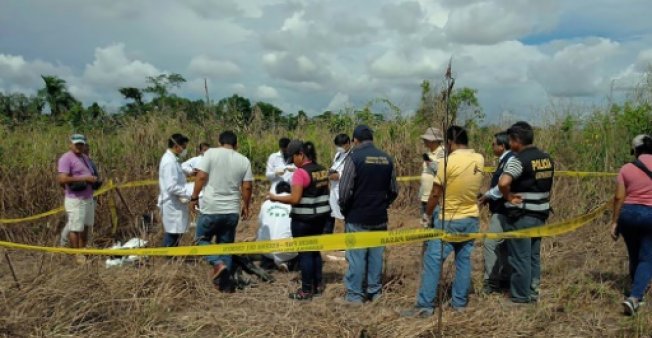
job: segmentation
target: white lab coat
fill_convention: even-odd
[[[330,182],[330,193],[329,202],[331,209],[331,217],[343,220],[344,216],[342,215],[341,210],[339,204],[339,180],[336,181],[332,180]],[[349,154],[349,152],[342,153],[338,152],[334,158],[333,164],[330,169],[336,171],[340,176],[340,181],[344,167],[344,163]]]
[[[279,151],[270,155],[267,162],[266,171],[266,178],[271,181],[270,192],[275,194],[276,193],[275,189],[277,184],[283,181],[291,183],[293,172],[286,169],[297,169],[293,164],[286,164],[285,160],[281,151]],[[284,174],[280,176],[275,173],[280,170],[285,170]]]
[[[202,156],[201,155],[192,158],[186,161],[181,164],[181,167],[184,173],[188,176],[192,174],[197,167],[199,163],[202,158]]]
[[[267,200],[262,204],[259,215],[259,226],[257,238],[258,241],[292,238],[290,211],[291,213],[291,205],[278,202],[274,202]],[[297,256],[297,253],[291,252],[286,252],[282,253],[264,254],[269,258],[273,259],[276,265],[286,262]],[[289,194],[280,194],[284,196]]]
[[[189,220],[189,212],[187,204],[182,202],[180,198],[189,199],[190,197],[186,191],[186,177],[175,155],[169,149],[162,157],[159,167],[159,187],[160,191],[159,195],[158,204],[161,211],[164,228],[167,233],[181,234],[187,231]]]

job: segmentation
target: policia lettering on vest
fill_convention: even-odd
[[[504,231],[519,230],[543,225],[550,215],[550,197],[554,175],[554,163],[548,154],[533,146],[534,134],[532,127],[525,122],[516,122],[508,131],[510,142],[510,146],[515,156],[508,161],[499,180],[500,191],[505,199],[504,205],[507,217]],[[540,252],[541,238],[529,238],[525,239],[513,239],[507,240],[509,262],[512,268],[510,279],[510,288],[511,300],[516,303],[529,303],[538,301],[540,282]]]

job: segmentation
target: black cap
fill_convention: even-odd
[[[356,139],[361,142],[364,141],[373,140],[373,132],[368,126],[364,125],[358,125],[354,130],[353,134],[353,138]]]
[[[287,147],[287,155],[290,156],[296,155],[302,151],[304,144],[301,140],[296,140],[297,139],[290,141],[290,142]]]

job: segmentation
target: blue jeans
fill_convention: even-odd
[[[235,231],[239,221],[239,214],[200,214],[197,220],[196,229],[196,236],[195,240],[197,245],[212,245],[213,237],[215,237],[215,244],[233,243],[235,239]],[[232,257],[229,255],[218,255],[214,256],[206,256],[205,260],[213,266],[220,262],[226,265],[230,272],[232,269]]]
[[[629,270],[632,281],[632,286],[630,296],[641,300],[652,278],[652,207],[643,205],[624,204],[622,208],[618,221],[618,232],[622,234],[627,247],[629,259]]]
[[[518,303],[528,303],[537,301],[539,294],[541,270],[540,256],[541,238],[520,238],[506,240],[508,251],[508,260],[512,270],[510,278],[510,292],[512,301]],[[543,225],[545,221],[539,218],[525,215],[517,218],[507,218],[507,222],[504,225],[504,232],[530,228]]]
[[[326,234],[333,234],[334,232],[335,221],[336,221],[334,217],[329,217],[326,222],[325,224],[323,233]]]
[[[183,234],[171,233],[169,233],[165,232],[163,242],[163,246],[166,247],[175,247],[179,246],[180,241]]]
[[[298,255],[299,265],[301,272],[302,285],[301,288],[304,293],[314,293],[316,289],[322,282],[322,275],[323,263],[320,252],[316,251],[311,251],[307,252],[299,252]],[[323,234],[324,228],[327,218],[323,217],[308,221],[304,221],[292,219],[291,224],[292,237],[296,238]]]
[[[345,256],[348,263],[348,269],[344,278],[344,282],[346,289],[346,300],[350,302],[361,303],[368,298],[372,300],[382,293],[382,276],[384,247],[376,247],[371,248],[347,250]],[[383,231],[387,230],[387,223],[371,227],[350,223],[345,223],[345,233],[372,231]],[[366,290],[362,287],[366,281]]]
[[[416,307],[431,312],[434,310],[441,270],[442,263],[449,256],[451,252],[455,251],[455,264],[456,270],[455,277],[452,288],[452,306],[455,308],[462,308],[466,306],[468,302],[468,295],[471,284],[471,255],[474,245],[473,240],[457,243],[442,242],[441,240],[431,240],[427,242],[425,253],[423,259],[423,269],[420,288],[417,297]],[[479,228],[479,219],[474,217],[455,220],[447,221],[445,225],[445,231],[457,233],[471,233],[478,232]],[[436,218],[435,223],[435,229],[442,229],[442,221]],[[443,246],[443,256],[442,253],[442,244]]]

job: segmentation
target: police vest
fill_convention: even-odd
[[[535,147],[529,147],[517,154],[515,156],[523,166],[523,171],[520,177],[514,180],[511,185],[511,193],[520,195],[523,199],[523,204],[517,205],[506,202],[507,215],[511,217],[518,217],[527,215],[543,219],[547,219],[550,212],[550,194],[552,187],[554,175],[554,164],[550,156]]]
[[[514,156],[514,152],[509,152],[500,160],[491,180],[490,187],[492,188],[498,185],[501,174],[502,175],[504,167],[508,160]],[[491,213],[496,214],[505,214],[505,204],[506,200],[502,198],[497,200],[489,200],[489,209]]]
[[[350,157],[351,162],[355,167],[355,176],[354,181],[353,194],[348,204],[344,209],[346,222],[358,224],[364,226],[373,226],[380,225],[388,221],[387,210],[390,204],[390,199],[391,183],[393,168],[393,162],[390,156],[377,148],[372,143],[362,145],[351,152]]]
[[[330,214],[331,210],[329,202],[328,171],[323,167],[314,163],[310,163],[302,167],[308,174],[311,180],[310,185],[303,190],[302,197],[298,203],[292,207],[291,218],[302,221],[309,221],[317,218],[324,217]]]

